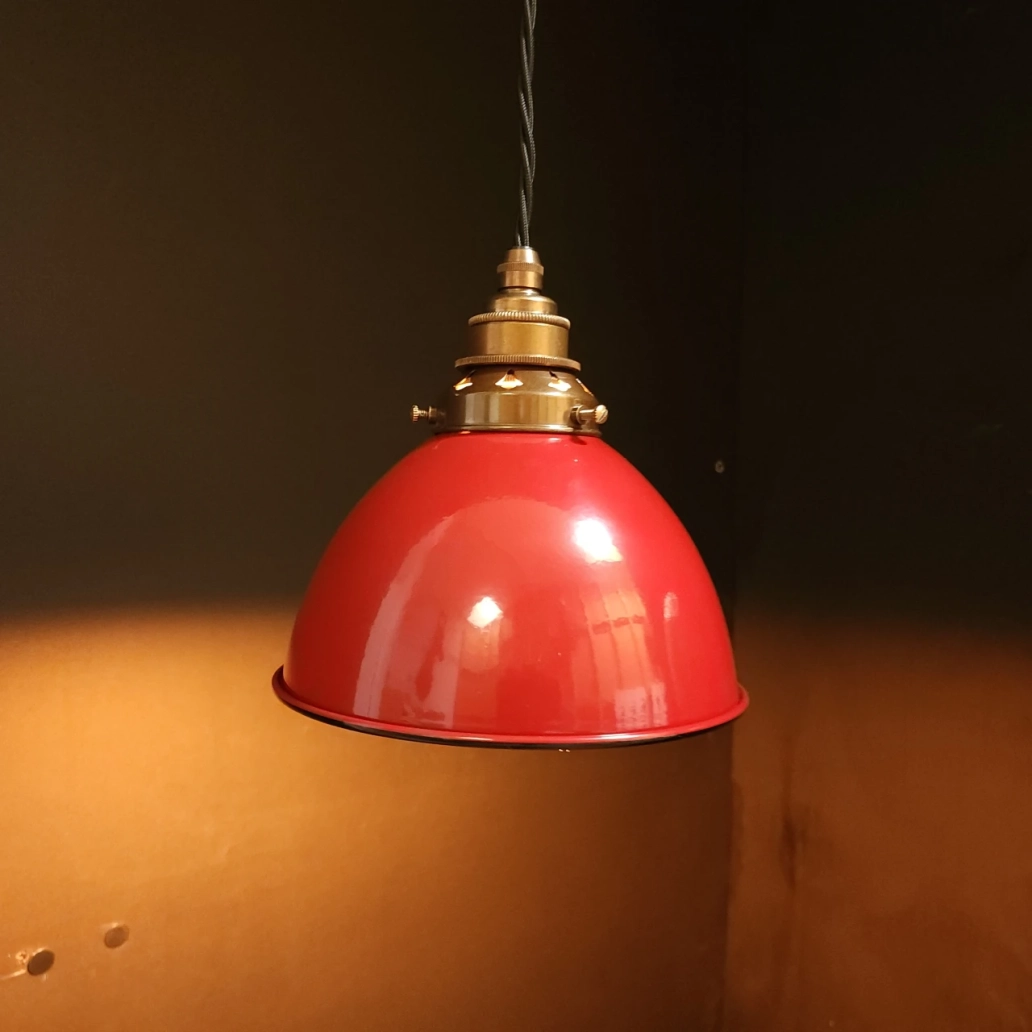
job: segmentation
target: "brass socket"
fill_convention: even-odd
[[[576,375],[581,364],[568,357],[569,320],[559,315],[555,301],[541,293],[544,269],[536,250],[526,247],[509,248],[505,260],[497,268],[501,289],[489,301],[488,310],[469,319],[469,353],[455,362],[459,378],[437,407],[412,406],[412,422],[425,420],[437,431],[530,431],[600,436],[599,426],[608,419],[608,411]]]

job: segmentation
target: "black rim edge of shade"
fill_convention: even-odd
[[[735,722],[736,718],[719,725],[660,738],[626,741],[607,741],[584,743],[518,743],[436,738],[428,735],[411,734],[350,724],[345,721],[318,714],[285,702],[290,709],[303,716],[327,725],[372,736],[428,745],[466,748],[560,752],[639,747],[677,741],[706,734]]]

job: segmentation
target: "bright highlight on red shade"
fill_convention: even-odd
[[[737,682],[727,630],[713,585],[687,532],[655,489],[620,455],[596,437],[513,432],[442,433],[407,456],[380,480],[340,527],[317,568],[297,618],[285,666],[273,680],[280,698],[299,710],[358,730],[451,743],[562,747],[654,741],[700,731],[734,719],[748,702]]]

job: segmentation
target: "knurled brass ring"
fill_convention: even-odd
[[[536,354],[492,355],[488,354],[463,357],[455,361],[454,366],[458,368],[474,366],[532,366],[567,369],[575,371],[580,371],[582,367],[578,361],[567,358]]]
[[[500,263],[496,268],[497,273],[530,271],[543,275],[544,269],[543,265],[537,263],[513,261]]]
[[[570,326],[570,321],[564,317],[547,313],[543,313],[523,310],[503,310],[505,311],[489,312],[475,315],[468,320],[468,325],[472,326],[484,323],[503,322],[529,322],[559,326],[568,330]]]

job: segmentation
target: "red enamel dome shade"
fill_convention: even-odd
[[[402,460],[375,485],[341,526],[319,564],[297,618],[285,666],[273,681],[281,699],[301,711],[357,730],[455,743],[561,747],[642,742],[691,734],[731,720],[745,710],[746,698],[736,681],[731,648],[720,604],[698,552],[671,508],[631,464],[598,438],[534,433],[456,433],[439,435]]]
[[[456,744],[562,748],[649,742],[692,734],[732,720],[748,705],[736,678],[727,628],[715,590],[693,542],[669,506],[638,471],[600,438],[608,412],[578,376],[580,365],[567,355],[569,323],[539,290],[544,270],[534,249],[516,246],[498,268],[502,285],[487,311],[470,319],[469,354],[456,362],[456,380],[437,408],[413,409],[413,419],[427,419],[437,435],[396,464],[362,499],[336,533],[315,572],[296,619],[285,664],[273,679],[281,700],[305,714],[346,727],[376,734]]]
[[[497,268],[499,290],[469,323],[465,356],[454,361],[455,381],[435,407],[412,407],[412,421],[427,420],[436,436],[398,463],[362,499],[336,533],[315,572],[296,619],[285,664],[272,678],[278,698],[304,714],[357,731],[451,744],[563,748],[650,742],[688,735],[728,722],[744,712],[748,698],[737,682],[728,632],[717,596],[698,551],[672,510],[638,471],[599,438],[610,413],[579,377],[580,364],[567,354],[570,324],[543,290],[544,267],[530,243],[536,161],[533,91],[535,0],[526,0],[521,21],[519,94],[521,167],[516,241]]]

